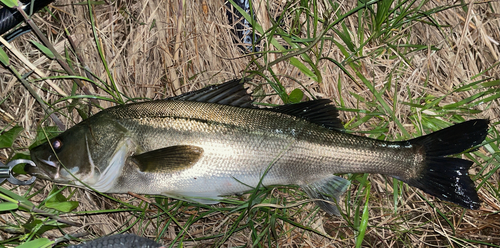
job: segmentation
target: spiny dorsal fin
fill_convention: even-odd
[[[195,146],[185,145],[179,145],[177,146],[172,146],[147,152],[140,154],[132,156],[132,159],[136,162],[141,172],[173,172],[183,170],[189,168],[195,164],[200,158],[204,152],[203,148]]]
[[[215,103],[246,108],[255,108],[251,94],[246,91],[248,90],[244,86],[245,79],[234,79],[218,85],[209,86],[199,90],[186,93],[178,96],[167,98],[167,100],[194,101],[198,102]],[[338,110],[332,105],[330,100],[326,99],[321,99],[294,104],[284,105],[268,109],[268,110],[294,116],[305,119],[311,122],[333,130],[344,131],[344,128],[338,116]]]
[[[215,103],[246,108],[250,108],[254,107],[252,104],[253,102],[251,94],[249,94],[244,86],[245,79],[234,79],[221,84],[209,86],[202,89],[186,93],[178,96],[167,98],[168,100],[194,101],[198,102]]]
[[[269,110],[294,116],[308,120],[308,121],[322,126],[330,129],[340,131],[344,131],[344,127],[338,117],[338,111],[335,106],[331,105],[331,101],[327,99],[319,99],[310,101],[293,104],[289,104],[275,107]]]

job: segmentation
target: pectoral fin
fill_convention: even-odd
[[[136,162],[141,172],[150,172],[154,173],[163,172],[173,172],[183,170],[191,167],[199,160],[203,153],[203,148],[195,146],[183,145],[173,146],[151,151],[136,155],[132,156],[132,159]]]
[[[307,193],[310,198],[315,199],[319,199],[316,202],[319,207],[330,214],[335,215],[341,215],[335,203],[337,203],[340,197],[347,189],[351,182],[339,176],[331,176],[315,182],[306,185],[302,185],[301,188]],[[331,204],[325,201],[333,202],[335,205]]]

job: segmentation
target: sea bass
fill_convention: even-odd
[[[346,133],[338,117],[338,111],[327,99],[323,99],[269,108],[253,108],[251,96],[239,79],[164,100],[127,104],[108,108],[83,121],[48,142],[31,149],[31,157],[37,166],[27,168],[29,173],[58,183],[86,187],[100,192],[119,193],[160,194],[208,204],[217,203],[222,196],[245,192],[259,186],[280,185],[299,185],[324,210],[331,214],[338,214],[336,207],[328,202],[335,202],[348,187],[349,181],[333,174],[356,173],[378,173],[393,177],[436,197],[470,209],[479,209],[480,201],[468,171],[473,162],[447,156],[463,152],[482,143],[487,134],[489,121],[481,119],[467,121],[424,136],[404,141],[384,141]]]

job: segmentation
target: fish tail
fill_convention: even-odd
[[[429,194],[469,209],[478,209],[480,205],[480,201],[473,182],[469,176],[468,171],[473,163],[472,161],[446,156],[461,153],[482,143],[486,136],[488,131],[489,120],[481,119],[477,119],[464,122],[424,136],[407,141],[413,146],[422,146],[425,152],[424,161],[421,167],[417,168],[416,172],[408,178],[399,178],[410,185],[419,188]]]

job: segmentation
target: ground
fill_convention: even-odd
[[[390,140],[402,140],[422,135],[468,119],[481,118],[491,119],[491,131],[482,148],[460,156],[475,162],[470,171],[483,202],[479,211],[467,210],[436,199],[395,180],[379,175],[343,175],[354,182],[340,203],[344,214],[339,217],[327,215],[310,202],[300,189],[293,187],[270,188],[240,196],[231,196],[222,204],[207,206],[162,197],[129,195],[104,195],[81,189],[56,187],[50,181],[38,180],[34,186],[14,187],[7,183],[3,184],[2,198],[22,202],[21,207],[3,211],[0,236],[4,245],[10,247],[23,242],[40,238],[58,240],[66,234],[78,234],[84,240],[120,232],[132,232],[167,245],[190,247],[234,246],[291,247],[486,247],[500,245],[498,133],[500,84],[500,2],[494,1],[273,1],[254,1],[255,29],[261,39],[256,43],[260,51],[253,53],[245,52],[234,37],[234,26],[227,20],[228,10],[237,12],[233,5],[218,0],[174,1],[149,0],[80,2],[57,0],[48,8],[35,15],[33,21],[61,57],[61,64],[29,41],[43,42],[32,32],[18,38],[6,49],[12,67],[22,76],[36,68],[35,72],[24,76],[29,83],[23,84],[11,68],[0,68],[0,131],[2,135],[15,126],[23,127],[13,144],[0,148],[0,162],[27,153],[29,146],[43,137],[40,127],[52,127],[49,132],[67,128],[104,108],[127,102],[164,98],[241,77],[253,77],[250,86],[260,105],[284,104],[314,98],[329,98],[341,110],[340,117],[348,130],[374,138]],[[53,189],[62,189],[55,203],[78,201],[78,207],[66,213],[46,207]],[[49,212],[82,226],[62,226],[41,215],[29,218],[35,212]],[[54,118],[48,117],[40,102],[48,106],[49,112],[55,112]],[[62,62],[66,62],[71,70],[63,69]],[[33,89],[31,95],[26,85]]]

